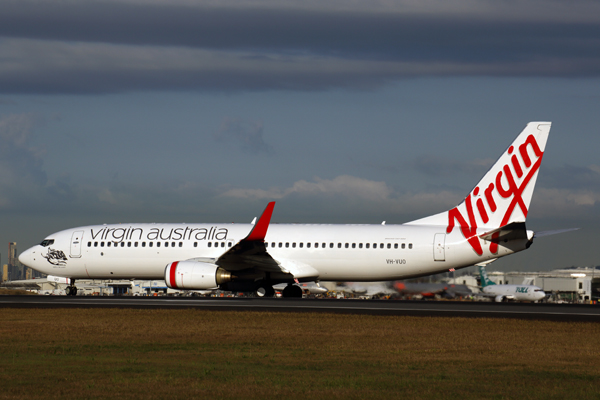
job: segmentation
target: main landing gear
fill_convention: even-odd
[[[264,283],[259,286],[256,291],[256,295],[259,297],[272,297],[275,295],[275,291],[271,285]]]
[[[282,292],[282,296],[286,298],[302,298],[302,288],[296,285],[290,284],[288,284],[284,289]]]
[[[75,279],[71,279],[71,283],[70,284],[65,290],[67,296],[76,296],[78,291],[76,286],[75,285]]]
[[[282,297],[287,298],[302,298],[302,293],[303,295],[302,289],[298,286],[293,284],[289,284],[282,290]],[[259,297],[272,297],[275,295],[275,291],[271,285],[266,283],[262,283],[256,290],[255,294]]]

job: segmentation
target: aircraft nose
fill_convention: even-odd
[[[24,265],[28,267],[32,267],[33,266],[34,258],[34,248],[29,248],[21,253],[18,258],[19,262]]]
[[[537,297],[536,295],[538,301],[539,300],[540,300],[546,297],[546,295],[544,291],[538,291],[537,293],[536,291]]]

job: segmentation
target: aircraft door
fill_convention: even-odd
[[[435,234],[433,247],[434,257],[434,261],[445,261],[445,242],[446,234]]]
[[[84,231],[75,231],[72,235],[71,245],[70,250],[70,257],[73,258],[80,258],[81,256],[81,245]]]

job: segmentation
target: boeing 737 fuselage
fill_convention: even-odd
[[[550,122],[531,122],[521,133],[461,204],[448,211],[401,225],[334,225],[270,224],[275,202],[270,202],[256,224],[128,224],[85,226],[54,233],[19,256],[20,263],[46,274],[76,279],[164,279],[170,288],[197,290],[220,288],[224,290],[253,291],[269,296],[274,293],[272,285],[282,283],[289,283],[282,295],[289,297],[301,297],[301,289],[293,282],[328,281],[377,281],[406,279],[465,267],[514,253],[529,248],[535,234],[525,229],[525,221],[550,128]],[[73,283],[67,292],[74,295],[77,291]]]

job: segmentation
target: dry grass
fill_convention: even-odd
[[[38,295],[36,294],[38,293],[25,290],[16,289],[12,289],[0,288],[0,295]]]
[[[191,310],[130,310],[108,309],[43,310],[1,309],[0,314],[0,399],[31,398],[184,398],[202,397],[223,398],[396,398],[499,399],[519,397],[527,399],[600,398],[600,324],[494,319],[439,318],[309,314],[218,312]]]

